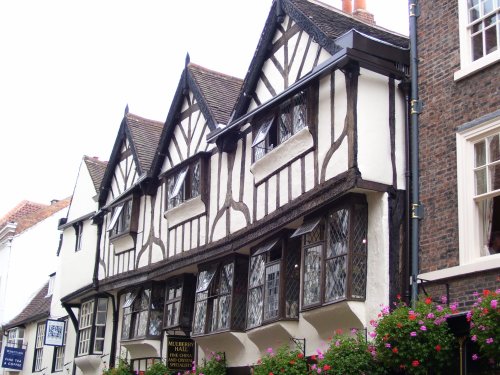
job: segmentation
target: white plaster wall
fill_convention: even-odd
[[[348,140],[347,135],[343,140],[341,144],[338,148],[332,155],[328,163],[325,173],[325,181],[336,176],[343,172],[345,172],[348,168]]]
[[[368,206],[368,260],[367,277],[366,298],[365,302],[366,308],[366,320],[365,325],[369,328],[369,321],[376,318],[380,310],[380,304],[388,304],[389,300],[389,220],[388,193],[374,193],[367,194]]]
[[[257,187],[257,200],[255,204],[256,204],[256,219],[258,220],[262,219],[265,215],[265,183],[261,184]]]
[[[382,75],[369,71],[365,69],[361,69],[359,79],[357,113],[358,153],[358,166],[363,179],[386,184],[392,184],[392,175],[391,152],[389,125],[389,102],[388,79]]]
[[[318,100],[318,125],[317,150],[319,166],[321,166],[324,159],[332,143],[331,140],[332,129],[331,120],[331,91],[332,89],[330,80],[331,80],[330,76],[327,76],[320,80]],[[340,103],[335,102],[335,110],[337,110],[337,106],[342,106],[342,102]]]
[[[11,245],[10,241],[0,245],[0,325],[4,320],[5,308],[6,300],[6,296],[10,258]]]
[[[268,213],[270,213],[276,210],[277,208],[276,196],[277,186],[276,187],[277,176],[275,175],[268,179]]]
[[[295,199],[301,195],[302,178],[301,177],[301,162],[302,161],[298,160],[291,165],[292,185],[292,199]]]
[[[56,212],[51,216],[41,221],[13,238],[9,266],[9,272],[6,282],[6,286],[5,297],[8,302],[5,307],[4,316],[4,323],[15,317],[25,306],[29,302],[31,298],[48,280],[48,276],[56,271],[57,250],[59,243],[59,232],[57,229],[59,219],[67,216],[67,207]]]
[[[243,201],[247,206],[250,213],[250,222],[254,221],[253,220],[253,208],[255,203],[253,198],[254,184],[254,179],[253,175],[249,172],[250,170],[252,159],[252,150],[251,146],[252,142],[252,137],[250,132],[246,138],[246,147],[244,179],[244,190]]]
[[[279,172],[280,190],[279,195],[280,193],[280,206],[282,206],[288,203],[288,189],[289,191],[288,184],[288,179],[289,181],[288,174],[288,169],[283,169],[283,170]]]
[[[406,189],[405,173],[406,171],[406,157],[405,148],[406,128],[405,124],[406,118],[406,104],[404,95],[401,90],[397,88],[399,81],[396,81],[396,91],[395,114],[396,123],[395,142],[396,167],[397,171],[397,189]]]
[[[210,218],[210,223],[209,227],[212,228],[219,207],[217,198],[218,186],[218,175],[219,155],[215,154],[211,156],[210,167],[210,171],[209,169],[210,177],[210,184],[209,188],[210,200],[209,198],[210,212],[209,216]]]
[[[315,153],[311,152],[305,156],[305,190],[308,191],[312,189],[315,185],[314,176],[314,171],[315,167],[314,162],[314,154]]]
[[[95,211],[97,204],[93,198],[97,193],[94,186],[85,163],[82,159],[78,173],[69,210],[68,211],[68,223],[89,213]]]
[[[237,231],[246,227],[246,221],[245,216],[241,211],[230,208],[230,233],[233,233]]]
[[[334,98],[335,105],[334,120],[334,140],[336,141],[342,133],[345,125],[345,120],[347,113],[347,103],[346,80],[345,75],[341,71],[337,70],[335,71]]]

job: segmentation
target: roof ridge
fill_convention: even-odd
[[[149,119],[135,114],[128,112],[125,116],[126,118],[130,118],[138,120],[143,122],[148,123],[159,126],[163,126],[164,124],[165,123],[157,120],[155,120]]]
[[[218,76],[221,78],[226,78],[231,80],[244,81],[241,78],[230,75],[229,74],[217,71],[192,62],[191,61],[188,65],[188,69],[190,67],[197,68],[204,71],[204,72],[213,74]]]

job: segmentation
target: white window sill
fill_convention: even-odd
[[[202,200],[200,194],[198,196],[183,202],[177,206],[168,210],[164,213],[164,217],[167,219],[169,227],[172,227],[177,225],[188,220],[193,217],[200,215],[206,212],[206,208],[205,204]]]
[[[113,245],[114,250],[115,254],[116,255],[132,250],[135,246],[135,236],[132,236],[130,232],[126,232],[126,233],[121,234],[110,239],[110,241]]]
[[[454,73],[454,81],[458,81],[471,75],[499,61],[500,61],[500,50],[496,51],[468,64],[462,64],[462,68],[458,71]]]
[[[418,275],[418,277],[424,280],[433,281],[444,279],[447,279],[452,277],[465,275],[478,272],[491,270],[495,269],[500,268],[500,254],[496,254],[478,258],[474,261],[470,263],[458,266],[448,268],[440,270],[429,272]]]
[[[250,169],[254,177],[256,184],[260,182],[294,159],[298,156],[308,151],[314,147],[314,142],[313,137],[307,126],[287,140],[276,147],[261,158],[253,163]]]

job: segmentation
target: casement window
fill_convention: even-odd
[[[129,199],[113,207],[111,217],[108,225],[107,230],[110,234],[111,238],[119,236],[130,232],[134,230],[132,226],[132,222],[134,203],[134,199]]]
[[[211,264],[201,267],[198,276],[196,289],[192,336],[197,336],[219,331],[238,330],[244,329],[248,267],[248,260],[244,257],[239,256],[234,258]]]
[[[267,113],[258,121],[255,127],[254,139],[252,144],[254,161],[257,161],[274,148],[284,142],[309,124],[308,117],[308,92],[300,92],[278,106],[277,106]]]
[[[8,337],[6,346],[10,347],[19,348],[23,348],[24,340],[24,328],[18,327],[11,329],[8,332]]]
[[[460,42],[461,72],[456,73],[455,78],[459,78],[491,64],[500,59],[500,0],[458,0],[459,6]]]
[[[292,237],[302,236],[302,309],[306,309],[343,300],[364,300],[366,292],[367,252],[367,207],[363,197],[351,197],[350,202],[335,207],[329,210],[326,215],[312,218],[296,230]]]
[[[154,357],[152,358],[143,358],[133,359],[131,360],[131,364],[132,370],[134,374],[143,374],[154,364],[158,362],[161,362],[163,360],[160,358]]]
[[[108,299],[106,298],[96,298],[82,303],[80,310],[78,337],[78,356],[93,354],[103,354],[106,323]]]
[[[47,296],[51,296],[53,294],[55,283],[56,273],[52,273],[54,274],[49,275],[49,283],[48,287]]]
[[[67,333],[68,322],[66,321],[64,326],[63,337],[62,345],[60,346],[55,346],[54,348],[53,361],[52,368],[52,372],[56,372],[63,371],[64,363],[64,359],[66,343]]]
[[[162,333],[165,292],[165,288],[163,283],[154,283],[129,292],[125,294],[124,302],[122,306],[123,313],[122,332],[122,340],[132,340],[142,338],[151,338],[158,339]]]
[[[165,300],[164,317],[164,328],[168,330],[169,329],[180,328],[188,331],[192,322],[192,316],[194,296],[195,279],[194,276],[187,274],[167,281],[166,286]]]
[[[171,175],[167,179],[167,209],[173,208],[184,202],[201,194],[202,169],[202,159],[198,158]]]
[[[283,319],[298,319],[299,305],[300,275],[300,242],[296,240],[277,237],[267,241],[253,249],[249,267],[247,314],[247,329],[257,327],[263,324]]]
[[[42,323],[38,323],[36,332],[36,336],[34,352],[33,365],[33,371],[40,371],[42,368],[43,352],[45,333],[46,322]]]
[[[83,226],[83,222],[78,222],[73,225],[75,232],[75,252],[78,251],[80,251],[82,248],[82,242]]]
[[[464,131],[457,134],[457,165],[459,229],[460,251],[460,265],[471,263],[481,257],[500,254],[500,117],[496,116],[472,127],[466,127]]]

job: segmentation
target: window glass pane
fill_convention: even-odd
[[[493,0],[483,0],[483,15],[485,15],[493,10]]]
[[[304,305],[309,305],[320,302],[321,256],[322,246],[320,245],[305,250],[304,255],[304,285],[303,289],[304,299]]]
[[[225,295],[218,298],[218,311],[219,315],[216,327],[214,327],[214,330],[225,329],[229,328],[230,324],[230,308],[231,296],[229,295]]]
[[[265,120],[260,127],[258,131],[252,144],[252,148],[256,146],[264,141],[270,129],[273,122],[274,118],[272,118]]]
[[[496,164],[489,167],[489,172],[491,191],[493,191],[499,189],[500,189],[500,163]]]
[[[262,321],[263,296],[263,290],[262,286],[260,286],[249,290],[248,304],[247,319],[247,327],[250,328],[255,327],[261,325]]]
[[[201,292],[207,290],[215,274],[216,270],[216,268],[211,268],[213,269],[202,271],[200,272],[198,276],[198,283],[197,287],[196,292]]]
[[[122,329],[122,338],[124,339],[128,339],[130,335],[130,330],[131,316],[130,314],[126,314],[123,318]]]
[[[279,127],[279,143],[282,143],[288,139],[292,134],[292,116],[290,112],[290,106],[288,105],[286,106],[285,106],[281,109],[282,113],[280,114],[278,119]]]
[[[280,263],[266,267],[266,282],[264,310],[264,319],[268,320],[269,319],[275,318],[278,316],[279,308],[279,289],[280,267]]]
[[[479,58],[483,57],[483,40],[482,36],[484,34],[480,33],[475,35],[472,38],[472,59],[475,60],[479,59]]]
[[[479,6],[477,5],[469,9],[469,22],[472,22],[480,18],[479,10]]]
[[[159,336],[161,334],[162,322],[162,311],[157,311],[153,310],[155,311],[151,311],[150,318],[149,331],[149,335],[155,336]]]
[[[475,159],[475,167],[477,167],[485,165],[486,161],[486,147],[484,139],[483,141],[479,142],[474,145]]]
[[[342,255],[347,253],[348,245],[348,239],[349,211],[346,209],[342,209],[335,211],[329,215],[329,243],[327,249],[327,258]]]
[[[250,270],[249,285],[249,289],[263,284],[264,278],[264,254],[259,255],[251,257],[250,262]]]
[[[498,49],[497,40],[497,29],[495,26],[491,26],[485,30],[485,54],[489,54],[497,50]],[[495,16],[494,16],[490,18],[495,18]]]
[[[342,256],[340,257],[334,258],[326,262],[325,289],[325,301],[329,302],[337,300],[345,297],[346,285],[347,273],[346,264],[347,260],[347,256]]]
[[[196,303],[195,306],[194,322],[193,327],[193,333],[196,334],[204,333],[205,331],[205,325],[207,309],[207,301],[206,299],[204,300]]]
[[[500,160],[500,155],[499,138],[500,134],[496,134],[488,138],[487,140],[489,147],[489,162],[493,162],[499,160]]]
[[[306,126],[305,116],[306,116],[305,96],[302,92],[294,97],[293,118],[293,133],[295,134]]]
[[[476,195],[478,195],[483,194],[487,192],[486,177],[486,170],[487,169],[483,168],[475,171],[476,189]]]
[[[230,293],[232,289],[233,278],[234,268],[234,263],[230,263],[225,265],[224,265],[221,272],[220,285],[220,289],[219,293],[222,294],[226,293]]]
[[[199,161],[194,164],[192,168],[191,189],[191,198],[194,197],[198,196],[200,193],[200,179],[201,175],[200,170],[201,170],[200,166],[200,162]]]
[[[500,195],[492,198],[485,199],[479,202],[478,203],[479,215],[482,233],[482,245],[481,254],[482,256],[496,254],[500,253]]]

